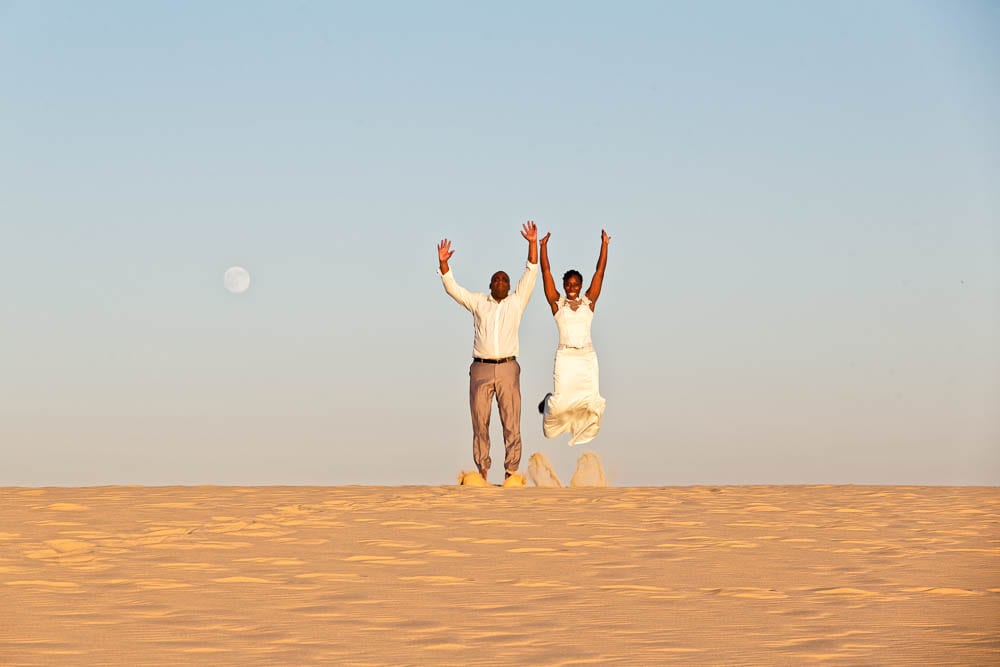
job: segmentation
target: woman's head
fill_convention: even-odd
[[[568,270],[563,277],[563,283],[565,295],[569,299],[575,299],[579,298],[582,287],[582,274],[576,270]]]

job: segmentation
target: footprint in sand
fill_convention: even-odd
[[[86,563],[94,560],[93,550],[95,546],[93,543],[67,539],[57,539],[44,542],[47,548],[24,551],[25,556],[32,559],[53,561],[62,564],[73,564]]]
[[[570,487],[606,487],[607,484],[600,460],[596,453],[592,452],[586,452],[579,458],[576,470],[571,480]]]
[[[528,468],[528,477],[535,486],[547,488],[560,488],[563,486],[546,456],[541,453],[533,453],[529,459]]]

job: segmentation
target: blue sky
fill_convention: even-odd
[[[1000,484],[1000,43],[1000,9],[988,2],[763,3],[348,3],[0,2],[0,484],[439,484],[472,467],[466,380],[472,337],[470,316],[446,296],[435,273],[437,240],[453,239],[455,276],[468,288],[485,290],[492,271],[519,272],[527,249],[518,231],[527,218],[552,234],[553,269],[593,271],[602,227],[612,235],[606,287],[593,325],[607,410],[600,438],[580,449],[544,439],[533,406],[550,387],[556,330],[538,287],[521,326],[524,456],[543,451],[567,480],[580,453],[596,450],[616,485],[793,483]],[[222,273],[236,263],[251,271],[251,291],[237,297],[222,289]],[[498,419],[494,418],[494,461],[503,456]]]

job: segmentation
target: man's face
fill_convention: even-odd
[[[490,288],[491,294],[494,299],[500,301],[507,297],[510,290],[510,280],[508,275],[502,271],[498,271],[491,276]]]

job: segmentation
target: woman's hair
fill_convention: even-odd
[[[581,273],[575,269],[571,269],[566,272],[563,276],[563,282],[574,276],[578,278],[582,284],[583,278]]]

